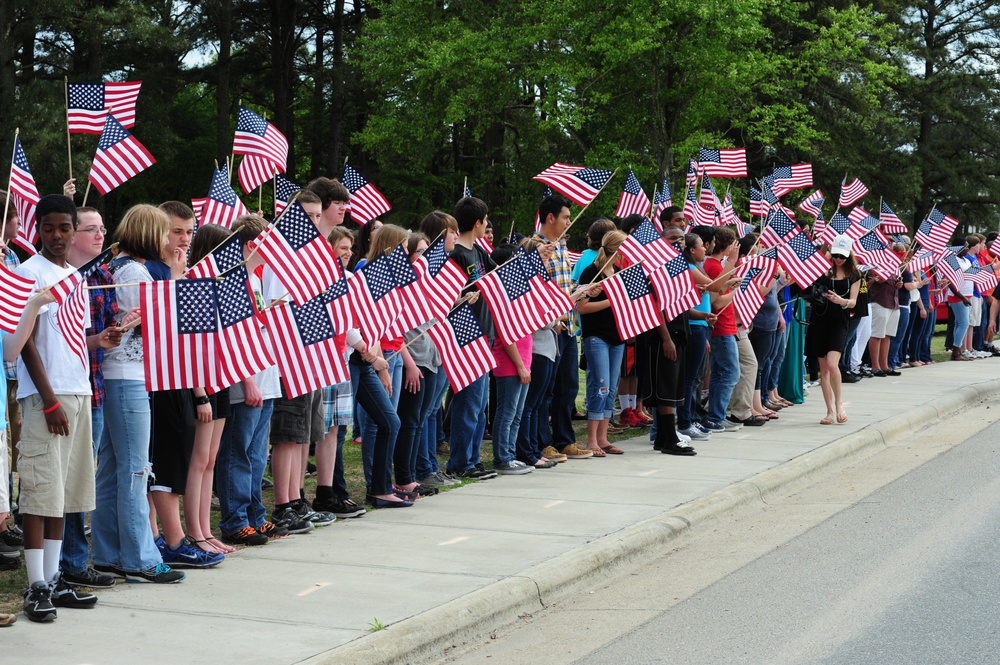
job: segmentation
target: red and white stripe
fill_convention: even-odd
[[[486,337],[482,336],[463,347],[459,346],[450,317],[446,317],[429,328],[426,334],[431,338],[441,357],[442,364],[454,392],[460,391],[496,367],[496,361]],[[459,308],[470,308],[464,302]]]
[[[8,333],[14,333],[27,304],[35,289],[35,281],[30,278],[24,277],[15,273],[0,262],[0,329]]]
[[[285,166],[269,159],[256,154],[247,154],[241,160],[237,170],[238,179],[243,190],[248,194],[256,189],[262,184],[271,180],[279,173],[284,172]]]
[[[671,278],[669,270],[664,266],[648,274],[649,278],[666,320],[671,321],[684,312],[696,306],[701,303],[702,297],[688,269]]]
[[[57,324],[71,351],[89,371],[89,352],[87,347],[86,334],[89,299],[87,290],[79,283],[69,296],[58,307],[56,311],[56,318]]]
[[[626,340],[649,330],[659,325],[660,321],[658,303],[651,288],[648,294],[634,300],[630,298],[625,286],[622,282],[622,273],[631,270],[640,271],[645,279],[645,274],[641,266],[633,266],[615,274],[601,282],[613,313],[618,333],[621,339]]]
[[[857,177],[849,183],[842,184],[841,192],[838,207],[840,208],[850,206],[865,197],[869,191],[867,187]]]
[[[110,109],[123,127],[130,128],[134,126],[136,117],[135,106],[141,88],[142,80],[132,82],[103,82],[104,98],[104,108],[96,111],[78,108],[68,108],[67,113],[68,128],[71,133],[81,133],[98,134],[102,133]]]
[[[769,286],[777,266],[776,261],[760,256],[755,255],[750,257],[741,264],[735,275],[742,280],[751,269],[758,268],[762,271],[755,276],[745,290],[734,288],[733,306],[740,321],[744,327],[748,328],[762,305],[766,295],[761,292],[760,285]]]
[[[287,398],[293,398],[329,386],[350,380],[350,375],[342,354],[337,351],[333,338],[308,346],[303,345],[297,325],[291,311],[290,303],[283,301],[263,310],[260,315],[269,333]]]
[[[367,276],[364,270],[358,270],[350,278],[348,300],[354,325],[360,329],[364,338],[369,345],[377,342],[383,338],[400,313],[402,306],[398,293],[398,289],[391,290],[376,303],[370,291]]]
[[[335,263],[338,259],[328,241],[320,236],[300,248],[298,252],[294,251],[279,230],[269,226],[257,239],[257,250],[266,263],[271,266],[275,274],[288,291],[292,299],[297,303],[304,303],[325,290],[340,277]]]
[[[103,196],[157,162],[145,147],[133,136],[128,137],[105,150],[99,150],[95,156],[89,176],[89,180]]]

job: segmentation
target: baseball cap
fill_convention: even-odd
[[[836,237],[831,245],[831,254],[849,257],[851,253],[853,242],[847,235],[841,234]]]

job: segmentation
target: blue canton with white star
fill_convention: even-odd
[[[634,266],[618,273],[618,274],[625,288],[625,290],[630,300],[637,300],[651,293],[647,279],[640,266]]]
[[[105,88],[103,83],[68,83],[68,104],[70,108],[94,111],[99,111],[104,110],[104,94]]]
[[[845,233],[851,224],[850,220],[837,211],[831,219],[828,225],[840,234]]]
[[[744,276],[740,284],[739,289],[741,292],[745,292],[749,288],[751,283],[756,276],[763,272],[762,268],[753,267],[755,268],[750,268]]]
[[[792,250],[800,261],[804,261],[810,258],[817,250],[811,241],[803,234],[796,234],[788,243],[788,247]]]
[[[130,135],[118,121],[110,114],[108,114],[103,133],[99,142],[98,149],[100,151],[109,149],[118,143],[128,138]]]
[[[26,174],[31,175],[31,172],[24,152],[19,139],[17,139],[16,142],[13,162],[15,166]]]
[[[208,196],[210,198],[231,207],[236,205],[237,201],[237,196],[229,183],[229,179],[224,170],[216,169],[214,173]]]
[[[342,182],[352,195],[353,194],[369,183],[363,178],[360,173],[348,164],[345,164]]]
[[[859,239],[859,243],[865,251],[874,251],[886,249],[886,245],[873,233],[867,233]]]
[[[402,245],[398,245],[395,250],[385,257],[393,273],[396,285],[402,287],[413,283],[417,281],[418,277],[410,262],[405,249]]]
[[[300,306],[291,303],[292,315],[296,322],[302,342],[307,347],[333,338],[337,333],[334,328],[329,312],[328,305],[331,300],[329,292],[319,295]]]
[[[393,269],[387,257],[382,255],[367,263],[362,267],[361,271],[365,276],[368,286],[370,292],[374,301],[378,302],[394,288],[397,286]]]
[[[261,137],[265,135],[267,128],[267,121],[254,112],[244,107],[240,107],[238,114],[237,131],[251,133]]]
[[[671,278],[675,278],[689,270],[689,267],[686,258],[682,255],[678,255],[665,264],[667,271]]]
[[[460,347],[464,347],[483,336],[483,332],[472,308],[468,303],[463,303],[448,315],[449,322],[454,330],[457,343]]]
[[[276,228],[283,236],[293,251],[297,251],[320,236],[314,224],[299,202],[295,201],[288,207],[279,221]]]
[[[253,317],[255,313],[253,297],[248,286],[249,275],[244,265],[228,273],[218,286],[219,311],[222,327],[227,328],[246,319]]]
[[[179,334],[204,334],[216,332],[218,328],[218,311],[215,279],[187,279],[178,281],[175,285],[177,309],[177,328]]]
[[[636,176],[630,169],[623,189],[626,193],[637,196],[642,193],[641,186]]]
[[[297,192],[301,190],[301,187],[279,174],[276,177],[276,192],[275,197],[281,201],[288,201]]]
[[[509,300],[513,301],[523,296],[528,293],[530,289],[527,275],[521,266],[519,261],[513,261],[497,269],[498,277],[504,288]]]
[[[574,177],[582,181],[594,189],[600,190],[607,182],[610,178],[613,172],[600,169],[586,168],[574,173]]]

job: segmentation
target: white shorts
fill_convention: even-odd
[[[899,309],[889,309],[876,303],[871,303],[871,323],[872,327],[871,338],[879,339],[887,337],[894,337],[897,331],[899,320]]]
[[[979,327],[982,322],[982,314],[983,298],[979,297],[970,297],[971,305],[969,315],[969,323],[970,327]]]

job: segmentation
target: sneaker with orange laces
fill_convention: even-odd
[[[222,536],[222,541],[231,545],[240,545],[253,546],[266,545],[268,542],[268,537],[262,533],[258,532],[254,527],[246,526],[235,533]]]
[[[257,532],[265,536],[269,539],[277,539],[284,538],[289,535],[288,530],[269,521],[265,520],[260,527],[256,529]]]

